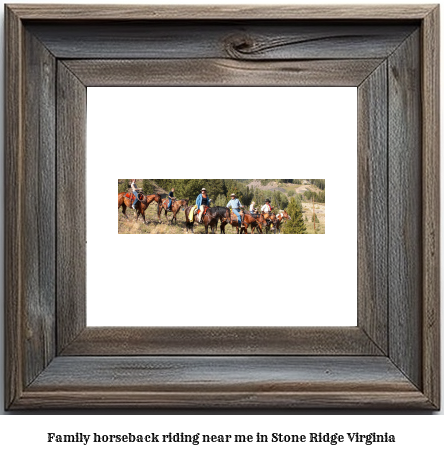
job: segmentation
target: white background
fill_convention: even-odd
[[[353,431],[366,432],[386,430],[399,435],[399,442],[394,446],[362,446],[332,447],[325,445],[321,447],[277,447],[255,448],[256,454],[268,454],[277,448],[280,454],[289,454],[293,455],[298,453],[355,455],[360,453],[377,455],[410,454],[439,454],[443,451],[442,430],[444,424],[443,412],[437,412],[431,417],[420,414],[413,414],[409,416],[400,416],[395,413],[379,415],[357,412],[354,416],[344,415],[317,416],[313,416],[290,410],[287,414],[275,416],[266,414],[258,416],[245,415],[213,416],[209,417],[205,415],[182,416],[166,412],[166,416],[155,416],[151,413],[141,416],[137,414],[130,416],[77,416],[73,414],[62,416],[24,416],[7,413],[0,418],[0,446],[1,450],[22,454],[26,452],[36,454],[60,454],[60,447],[49,447],[45,442],[46,432],[56,431],[61,433],[84,432],[119,432],[161,430],[177,432],[197,429],[208,432],[218,433],[231,432],[233,428],[240,432],[247,433],[262,429],[266,432],[282,431],[291,433],[300,432],[312,429],[327,432],[344,432]],[[4,363],[3,358],[4,352],[0,349],[0,400],[3,404]],[[79,455],[81,451],[79,446],[73,444],[62,448],[65,453]],[[122,454],[122,446],[106,446],[107,454]],[[179,447],[182,454],[200,451],[209,452],[204,446],[200,449]],[[3,324],[3,312],[0,312],[0,345],[4,341]],[[246,454],[245,448],[229,447],[230,454]],[[0,186],[1,221],[0,226],[3,227],[3,186]],[[166,450],[150,451],[151,454],[176,454],[177,450]],[[227,447],[217,449],[212,446],[212,452],[226,455]],[[430,3],[421,1],[395,0],[391,3]],[[330,4],[334,2],[327,0],[313,0],[312,4]],[[243,3],[259,4],[269,2],[243,0]],[[149,448],[143,447],[137,451],[148,455]],[[239,0],[229,1],[219,1],[220,4],[239,3]],[[97,455],[97,447],[91,447],[87,451]],[[299,3],[285,0],[279,0],[280,4]],[[209,0],[195,1],[185,3],[210,3]],[[441,312],[441,327],[444,328],[444,312]],[[0,247],[3,255],[3,236],[0,236]],[[380,0],[366,0],[366,3],[381,3]],[[112,3],[108,1],[94,0],[94,3]],[[168,3],[169,2],[151,0],[151,3]],[[3,122],[0,122],[0,131],[3,136]],[[341,4],[357,2],[340,0]],[[444,391],[444,375],[442,381],[441,391]],[[3,284],[4,275],[2,270],[0,280]],[[3,160],[0,160],[0,168],[3,172]],[[444,345],[442,341],[441,358],[444,351]],[[75,0],[79,3],[90,3],[87,1]],[[0,46],[1,54],[4,46]],[[444,201],[442,193],[440,201]],[[0,91],[1,98],[4,91]],[[37,3],[28,1],[24,3]]]
[[[101,199],[99,206],[89,199],[87,214],[87,322],[94,326],[357,326],[357,88],[235,87],[168,87],[112,88],[88,88],[87,180],[88,194],[93,195],[97,185],[105,195],[114,195],[118,178],[137,176],[141,178],[225,178],[314,177],[327,179],[326,235],[246,236],[118,235],[117,217],[114,197]],[[198,300],[193,292],[202,288],[203,295]],[[344,224],[344,212],[348,218]]]

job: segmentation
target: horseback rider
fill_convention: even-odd
[[[244,213],[242,209],[243,207],[239,200],[234,193],[230,194],[231,199],[227,205],[226,207],[231,209],[233,213],[237,216],[240,229],[242,226]]]
[[[205,207],[209,206],[210,202],[205,188],[202,188],[201,192],[198,196],[196,200],[196,205],[199,209],[200,210],[198,218],[198,222],[201,223],[201,221],[205,208]]]
[[[264,217],[266,220],[270,218],[272,214],[272,209],[270,200],[268,198],[265,200],[265,204],[261,207],[261,211],[264,215]]]
[[[256,204],[253,200],[250,206],[250,213],[253,215],[257,213],[257,211],[255,207],[255,203]]]
[[[173,188],[172,188],[168,196],[169,200],[169,201],[168,205],[167,210],[171,210],[172,203],[175,198],[174,197],[174,193],[175,189]]]
[[[132,191],[135,196],[135,199],[132,205],[132,209],[136,210],[135,205],[139,200],[138,191],[137,193],[136,179],[132,179],[131,186]]]
[[[265,212],[263,213],[268,214],[272,212],[272,210],[271,203],[269,199],[267,199],[266,198],[265,203],[261,208],[261,212]]]

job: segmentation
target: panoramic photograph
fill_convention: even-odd
[[[118,179],[118,234],[325,234],[325,179]]]

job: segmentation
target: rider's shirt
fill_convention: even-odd
[[[170,190],[169,197],[170,198],[174,198],[174,193],[171,191]]]
[[[202,200],[201,205],[206,206],[210,205],[209,204],[209,199],[207,198],[202,197]]]
[[[250,212],[254,212],[255,211],[255,207],[252,203],[250,206]]]
[[[232,209],[239,210],[241,206],[239,199],[235,198],[237,199],[232,200],[231,199],[227,205],[228,209],[230,206]]]
[[[264,204],[266,205],[262,206],[261,211],[266,213],[271,212],[271,208],[268,204]]]

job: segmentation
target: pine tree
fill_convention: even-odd
[[[226,188],[224,184],[224,180],[222,179],[212,179],[210,180],[205,180],[204,186],[207,190],[208,194],[215,198],[218,195],[224,195],[226,192]]]
[[[149,195],[154,194],[154,187],[152,183],[149,179],[143,179],[142,182],[142,191],[145,195]]]
[[[129,179],[123,179],[119,185],[118,186],[118,193],[127,192],[130,186]]]
[[[186,183],[184,193],[186,194],[181,198],[186,198],[190,200],[190,204],[194,203],[197,197],[201,192],[201,188],[205,187],[205,181],[201,179],[191,179]],[[212,195],[208,193],[207,193],[211,199]]]
[[[284,227],[284,234],[306,234],[306,227],[303,219],[302,212],[295,198],[291,198],[288,206],[287,211],[291,218],[291,220],[287,221]]]
[[[281,204],[281,209],[286,209],[288,207],[289,201],[287,197],[284,193],[281,193],[281,201],[280,206]]]
[[[225,207],[227,204],[227,199],[224,194],[219,194],[215,200],[215,201],[214,205],[217,206]]]

